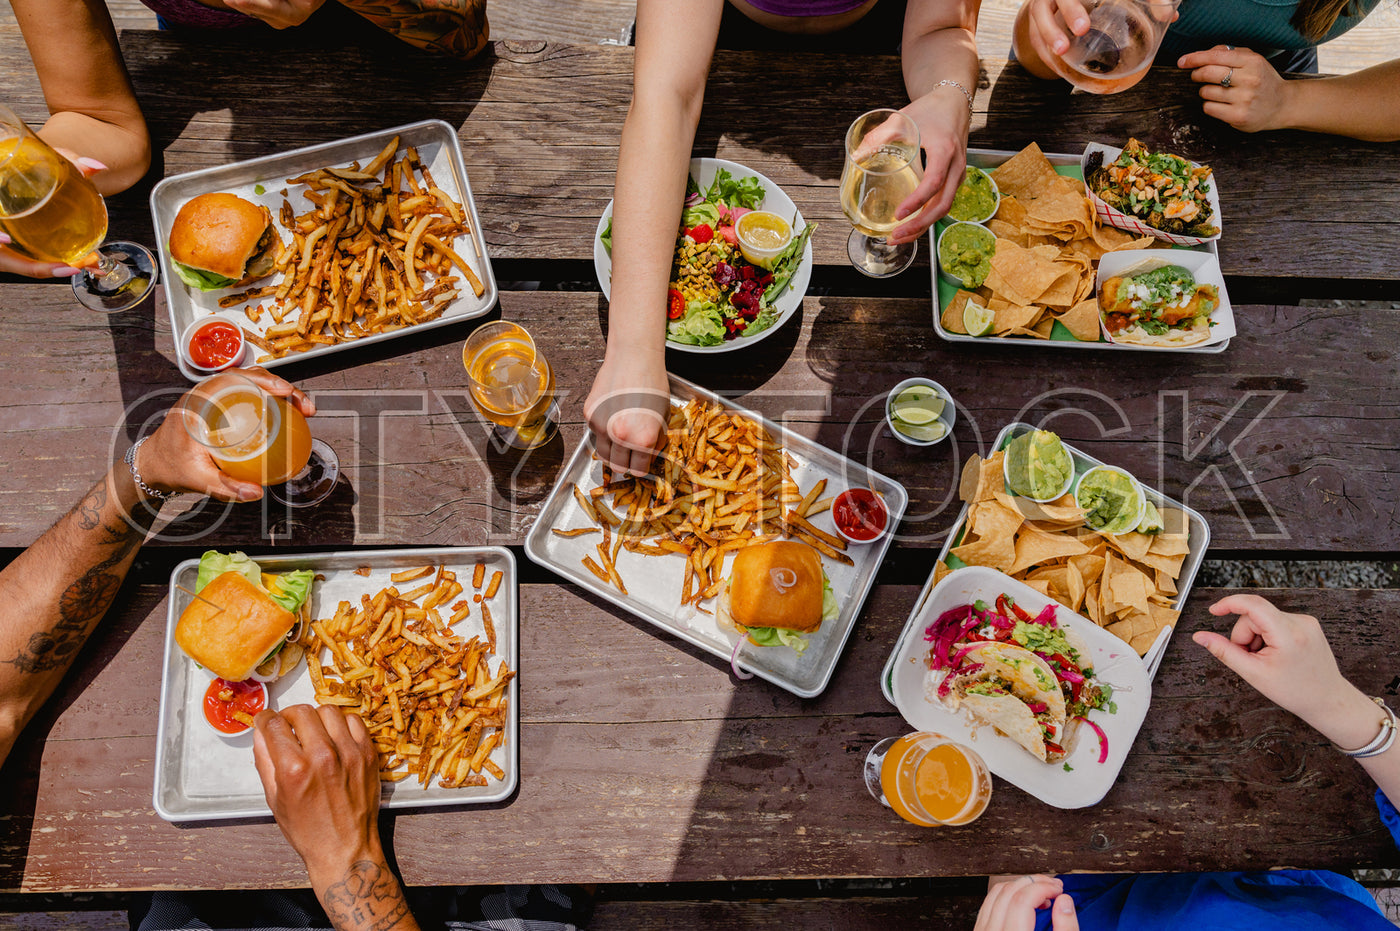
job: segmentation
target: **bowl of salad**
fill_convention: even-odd
[[[677,232],[667,295],[667,346],[680,351],[700,353],[726,352],[749,346],[778,330],[799,308],[808,286],[812,263],[810,237],[816,225],[805,222],[792,200],[772,181],[752,169],[723,159],[692,158],[680,226]],[[734,227],[743,216],[754,211],[766,211],[788,221],[792,232],[784,249],[764,265],[752,264],[744,255]],[[611,244],[613,203],[609,202],[598,224],[594,247],[595,267],[603,293],[610,298],[612,269]]]

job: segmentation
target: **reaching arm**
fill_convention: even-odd
[[[484,49],[489,39],[489,30],[485,0],[341,0],[343,5],[403,41],[418,48],[440,52],[464,59],[472,57]]]
[[[21,730],[50,695],[116,595],[155,518],[159,503],[140,492],[126,463],[116,463],[72,510],[0,572],[0,763],[6,758]],[[168,417],[138,450],[136,468],[147,485],[159,491],[192,491],[230,500],[249,500],[262,496],[259,486],[235,482],[218,470],[210,456],[189,435],[177,416]],[[292,397],[305,414],[314,413],[314,406],[293,386],[259,369],[250,374],[272,393]]]
[[[601,457],[618,469],[644,475],[662,430],[661,405],[667,392],[665,365],[666,295],[694,138],[700,115],[709,65],[718,35],[724,0],[639,0],[633,98],[622,134],[613,208],[613,266],[606,356],[584,407]]]
[[[144,175],[152,161],[149,133],[126,71],[110,15],[102,0],[12,0],[12,5],[40,81],[51,116],[38,133],[53,147],[67,149],[107,166],[93,178],[100,192],[107,196],[127,189]]]
[[[980,0],[910,0],[905,17],[902,58],[905,81],[911,103],[903,109],[918,125],[927,165],[923,178],[917,189],[899,206],[899,218],[913,218],[896,229],[889,238],[891,242],[907,242],[918,238],[939,218],[946,213],[963,178],[972,111],[966,94],[975,94],[979,67],[975,36]]]
[[[1386,713],[1341,675],[1317,618],[1281,612],[1265,599],[1252,595],[1232,595],[1211,606],[1213,615],[1239,614],[1229,638],[1213,632],[1199,631],[1192,637],[1263,695],[1297,716],[1337,746],[1351,751],[1365,746],[1378,735]],[[1390,799],[1400,798],[1400,740],[1384,753],[1358,761]]]
[[[1192,70],[1191,78],[1199,83],[1204,112],[1245,132],[1285,129],[1301,130],[1345,136],[1368,141],[1385,142],[1400,141],[1400,60],[1389,61],[1348,75],[1314,79],[1284,80],[1265,58],[1250,50],[1220,46],[1182,56],[1177,65]],[[1230,82],[1228,88],[1220,84],[1228,75]]]
[[[377,751],[361,718],[333,706],[296,705],[282,712],[263,711],[255,718],[254,760],[270,806],[285,837],[305,862],[313,889],[337,931],[419,931],[398,881],[389,868],[378,831],[377,816],[381,794]]]

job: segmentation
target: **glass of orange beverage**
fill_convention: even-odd
[[[109,313],[130,309],[145,299],[157,281],[157,267],[150,251],[137,243],[121,242],[102,244],[107,232],[107,210],[99,192],[74,164],[47,145],[12,111],[0,104],[0,229],[12,239],[9,248],[34,261],[85,268],[71,279],[76,299],[90,309]]]
[[[897,738],[888,738],[877,743],[868,754],[865,766],[865,783],[874,797],[908,822],[922,826],[965,825],[979,817],[989,805],[992,787],[990,775],[981,757],[975,752],[933,732],[916,732]]]
[[[339,477],[339,461],[333,449],[323,441],[313,438],[303,413],[284,398],[268,394],[260,385],[237,370],[227,370],[200,383],[182,402],[185,425],[191,436],[207,448],[221,471],[236,479],[266,486],[274,499],[295,508],[317,504],[331,493]]]
[[[521,449],[531,449],[548,442],[557,432],[558,407],[554,399],[555,381],[552,369],[528,332],[518,324],[505,321],[495,321],[481,326],[470,335],[463,349],[463,362],[467,372],[471,397],[479,413],[497,426],[493,434],[507,445]]]

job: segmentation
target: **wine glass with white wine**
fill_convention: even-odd
[[[852,123],[845,137],[845,162],[841,182],[841,202],[843,211],[854,228],[848,240],[848,256],[858,270],[871,277],[882,278],[899,274],[912,263],[917,253],[917,240],[897,245],[889,243],[888,236],[901,222],[896,216],[897,208],[917,187],[922,177],[919,129],[910,117],[894,109],[876,109],[863,114]]]
[[[107,212],[101,194],[76,166],[45,143],[10,109],[0,104],[0,229],[11,238],[11,248],[21,255],[42,263],[83,267],[95,252],[99,263],[72,277],[72,286],[77,300],[90,309],[108,313],[131,309],[147,297],[157,281],[156,263],[148,248],[129,242],[102,243],[107,233]]]

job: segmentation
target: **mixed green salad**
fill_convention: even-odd
[[[703,191],[693,177],[689,178],[668,291],[667,339],[676,343],[700,346],[717,346],[734,339],[753,336],[776,324],[779,314],[773,303],[789,286],[801,262],[804,250],[816,224],[806,224],[766,268],[749,262],[741,252],[734,226],[742,216],[762,206],[767,192],[756,177],[736,179],[727,169],[719,168],[711,185]],[[611,254],[612,218],[599,239]]]

